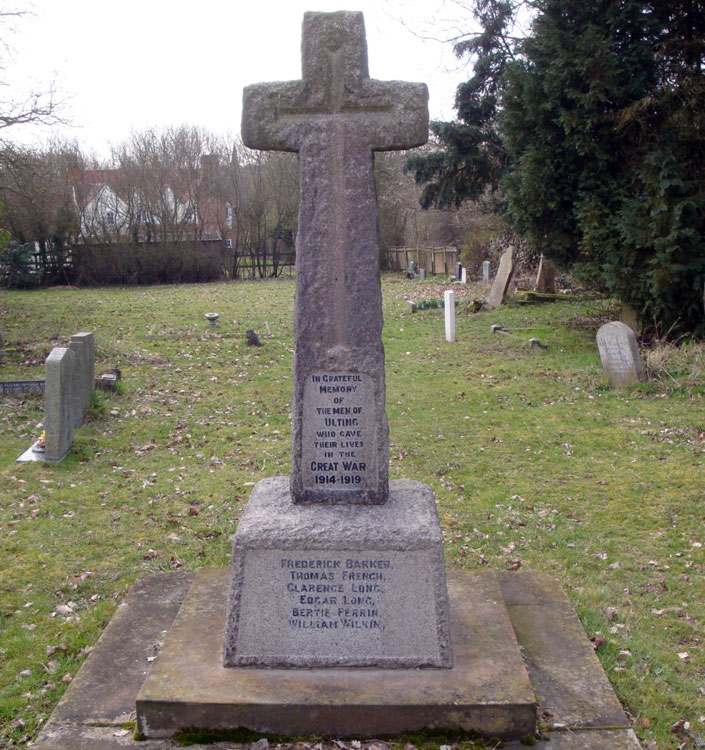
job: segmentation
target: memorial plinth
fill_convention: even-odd
[[[239,524],[234,542],[229,614],[225,648],[225,666],[286,667],[337,667],[346,666],[399,668],[452,666],[442,540],[433,492],[422,483],[403,480],[391,482],[388,502],[383,505],[357,506],[334,504],[324,506],[292,504],[287,476],[262,480],[254,489]]]

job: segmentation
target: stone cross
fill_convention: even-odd
[[[301,80],[258,84],[246,87],[243,96],[242,137],[246,147],[299,152],[300,194],[296,263],[295,346],[291,491],[294,502],[385,503],[388,493],[388,429],[385,408],[384,353],[381,339],[382,319],[376,196],[373,175],[374,151],[412,148],[428,141],[428,91],[423,83],[382,82],[369,77],[363,13],[342,11],[333,13],[307,12],[303,22]]]

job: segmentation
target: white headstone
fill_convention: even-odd
[[[620,321],[614,321],[605,324],[599,329],[596,338],[604,372],[611,386],[617,388],[629,386],[645,378],[635,334],[630,327]]]
[[[461,270],[461,281],[463,284],[467,284],[467,269],[464,265]]]
[[[454,292],[451,290],[446,290],[444,293],[445,328],[446,342],[456,342],[455,323],[455,315]]]
[[[489,283],[490,271],[490,263],[489,259],[482,262],[482,279],[483,283]]]

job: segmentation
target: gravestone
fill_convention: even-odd
[[[483,283],[489,283],[490,267],[490,260],[485,260],[482,264],[482,279]]]
[[[604,372],[611,386],[615,388],[626,387],[645,379],[636,337],[631,328],[620,321],[614,321],[605,324],[598,330],[596,338]]]
[[[556,269],[554,265],[541,254],[536,281],[536,291],[542,293],[555,294],[556,289],[555,285]]]
[[[426,272],[425,268],[420,268],[419,271],[419,277],[422,281],[426,279]]]
[[[73,436],[72,387],[72,380],[74,376],[74,354],[69,348],[55,347],[48,356],[45,363],[45,413],[44,417],[45,445],[44,461],[57,462],[62,460],[70,448]]]
[[[499,267],[489,294],[487,300],[488,305],[493,308],[501,305],[503,301],[514,271],[513,253],[513,249],[510,245],[501,257]]]
[[[463,284],[467,284],[467,268],[463,266],[461,269],[461,277],[460,279]]]
[[[620,321],[629,327],[637,335],[640,333],[641,329],[639,322],[639,315],[636,309],[624,303],[622,303],[620,307]]]
[[[86,379],[86,372],[88,365],[87,361],[88,357],[87,346],[84,340],[74,340],[73,336],[69,344],[69,349],[74,353],[73,362],[73,374],[71,380],[71,402],[72,424],[74,428],[78,427],[82,424],[85,411],[90,396],[87,396],[88,383]]]
[[[80,417],[81,421],[90,403],[95,386],[95,351],[94,336],[92,332],[81,332],[71,336],[70,347],[74,344],[80,345],[83,344],[85,365],[82,372],[81,378],[82,408]]]
[[[445,337],[447,342],[456,342],[455,325],[455,312],[454,293],[451,289],[444,292],[444,308],[445,330]]]
[[[460,262],[456,262],[455,267],[455,279],[458,281],[462,280],[461,279],[461,275],[463,266]]]

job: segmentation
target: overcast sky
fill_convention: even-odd
[[[301,23],[305,10],[340,11],[340,0],[198,0],[187,3],[180,0],[20,0],[11,7],[30,8],[34,13],[14,22],[12,35],[0,34],[11,47],[14,61],[3,73],[12,93],[27,85],[44,86],[54,78],[68,102],[64,111],[74,127],[68,128],[8,130],[4,135],[30,143],[59,133],[102,156],[109,154],[109,144],[124,141],[132,130],[183,124],[198,125],[216,133],[239,133],[242,87],[252,82],[299,79]],[[367,34],[370,75],[381,80],[423,81],[429,85],[431,118],[452,119],[455,87],[468,76],[468,69],[454,58],[451,44],[441,42],[469,25],[469,20],[453,0],[359,0],[341,5],[343,9],[364,11]]]

